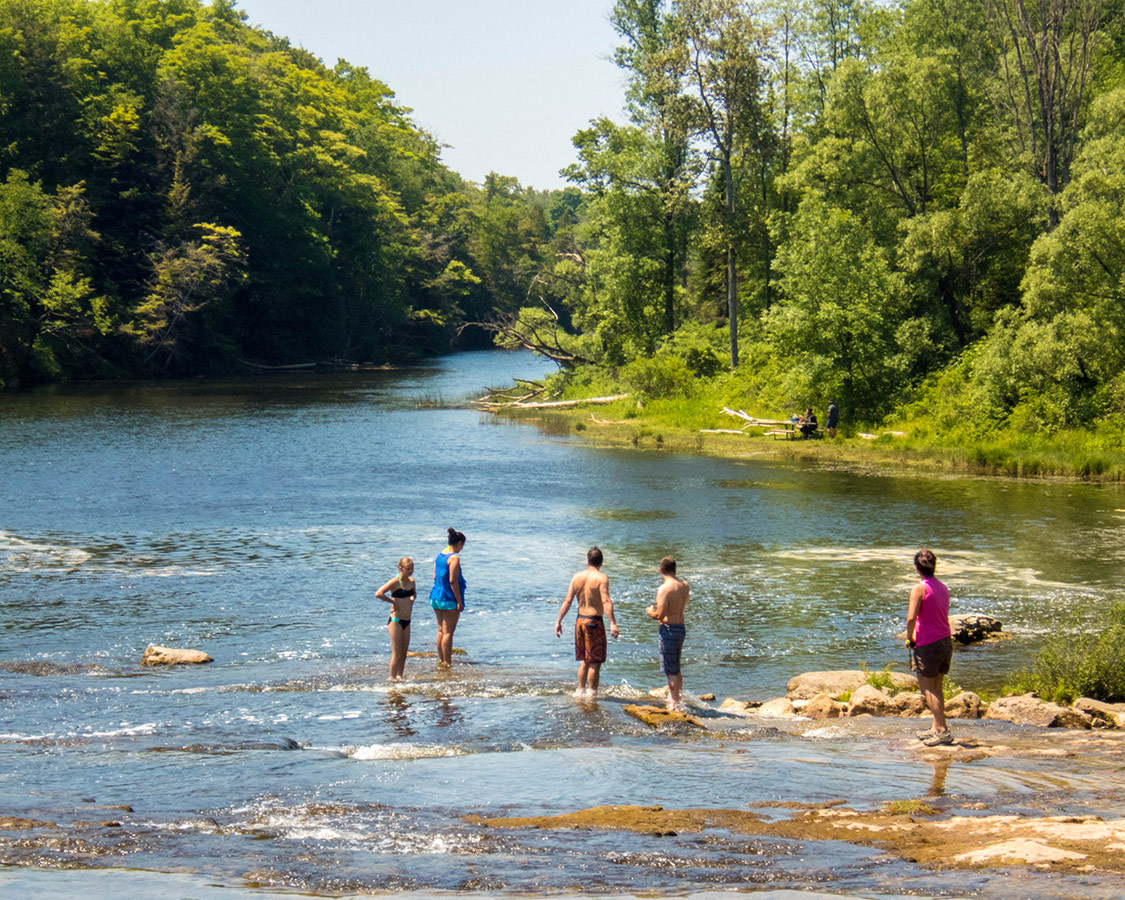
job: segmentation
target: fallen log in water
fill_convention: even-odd
[[[489,410],[500,409],[543,409],[572,407],[590,404],[606,404],[628,398],[628,393],[608,396],[570,400],[530,403],[518,401],[504,403],[491,401],[484,399],[473,401],[475,405]]]

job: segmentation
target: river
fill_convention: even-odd
[[[979,760],[941,773],[904,750],[886,751],[889,727],[790,731],[746,720],[705,739],[649,730],[622,710],[661,682],[652,623],[642,613],[659,583],[658,559],[673,554],[692,589],[683,683],[688,693],[763,699],[783,694],[789,677],[808,670],[907,665],[898,642],[917,547],[934,547],[956,611],[998,616],[1011,640],[957,652],[952,679],[969,689],[997,690],[1061,622],[1094,623],[1120,593],[1125,497],[1118,487],[955,478],[605,448],[468,409],[481,388],[544,372],[535,357],[498,352],[462,353],[416,369],[356,374],[59,386],[0,396],[0,815],[50,824],[0,832],[0,885],[65,890],[77,868],[186,873],[246,891],[254,883],[311,892],[440,891],[602,893],[815,886],[841,894],[969,893],[999,898],[1113,896],[1114,886],[935,873],[855,845],[683,836],[488,831],[461,821],[465,813],[524,815],[568,812],[605,803],[726,808],[766,801],[813,803],[842,799],[860,808],[925,795],[1012,809],[1044,802],[1121,813],[1125,776],[1093,760],[1062,780],[1050,761]],[[466,652],[446,674],[430,658],[410,658],[404,685],[387,685],[386,606],[372,597],[403,555],[415,557],[423,595],[448,525],[466,533],[467,604],[454,644]],[[575,702],[572,642],[552,633],[558,603],[591,544],[602,547],[622,635],[611,646],[598,703]],[[210,666],[155,671],[138,666],[148,643],[204,649],[216,659]],[[422,600],[416,609],[411,649],[432,650],[435,625]]]

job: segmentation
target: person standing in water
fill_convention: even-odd
[[[562,621],[576,598],[578,603],[575,631],[575,657],[579,662],[577,677],[578,692],[596,697],[600,678],[600,667],[607,657],[607,643],[604,619],[609,618],[610,634],[616,639],[619,634],[609,590],[609,579],[601,570],[604,561],[602,552],[596,545],[587,552],[587,567],[572,577],[567,594],[560,607],[555,626],[556,637],[562,637]]]
[[[676,576],[677,561],[669,556],[661,560],[659,570],[664,580],[657,592],[655,603],[646,608],[646,613],[660,623],[659,629],[658,648],[662,672],[666,675],[669,689],[668,709],[679,710],[682,682],[680,660],[683,643],[686,636],[684,612],[689,599],[690,585]]]
[[[439,667],[450,667],[452,663],[453,637],[459,617],[465,606],[464,602],[466,582],[462,573],[460,558],[466,539],[464,534],[452,528],[448,528],[448,544],[436,558],[434,584],[430,594],[430,603],[436,614],[438,629],[436,640]]]
[[[918,736],[926,746],[953,744],[953,737],[947,726],[944,711],[943,679],[950,671],[952,655],[952,640],[948,617],[949,603],[949,589],[934,577],[936,568],[936,555],[928,549],[921,549],[914,556],[914,566],[922,581],[912,588],[909,599],[906,626],[906,645],[912,650],[912,664],[922,696],[933,716],[933,724],[930,730],[920,732]]]
[[[416,598],[416,584],[413,578],[414,565],[413,560],[408,557],[403,557],[398,564],[399,573],[376,592],[376,598],[391,604],[391,613],[387,625],[391,647],[391,658],[389,670],[389,681],[403,681],[404,668],[410,641],[410,623],[414,602]]]

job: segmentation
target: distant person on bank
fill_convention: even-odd
[[[434,584],[430,594],[430,603],[436,614],[438,630],[436,640],[439,667],[450,667],[452,662],[453,638],[459,617],[464,608],[466,582],[462,572],[460,556],[466,541],[465,534],[448,527],[448,544],[435,560]]]
[[[810,406],[798,420],[800,431],[805,438],[812,436],[816,431],[818,426],[817,417]]]
[[[953,744],[953,737],[947,726],[944,710],[943,679],[950,671],[952,655],[952,639],[948,616],[949,604],[949,592],[947,587],[935,578],[936,555],[927,548],[915,553],[914,564],[921,581],[911,589],[906,626],[906,643],[912,653],[912,664],[922,696],[932,714],[933,724],[929,730],[917,734],[926,746]]]
[[[682,687],[681,654],[686,632],[684,612],[689,599],[690,587],[687,582],[677,577],[675,559],[666,557],[661,560],[659,568],[663,581],[657,592],[655,603],[646,608],[647,615],[659,622],[658,649],[662,672],[666,675],[669,689],[668,709],[679,710]]]
[[[578,601],[575,629],[575,658],[579,663],[577,674],[577,688],[580,695],[596,696],[600,679],[600,668],[607,658],[606,618],[608,618],[611,636],[617,638],[619,634],[609,590],[609,579],[601,570],[604,560],[602,551],[596,545],[587,552],[587,567],[573,576],[557,617],[555,628],[556,637],[561,637],[563,620],[574,601]]]
[[[827,410],[827,414],[825,426],[826,434],[828,438],[835,438],[839,417],[839,410],[835,400],[830,400]]]
[[[384,585],[376,592],[376,598],[391,604],[391,613],[387,623],[391,647],[391,658],[389,670],[389,681],[403,681],[404,668],[409,647],[412,610],[416,598],[417,588],[413,578],[414,562],[408,557],[403,557],[398,564],[399,574]]]

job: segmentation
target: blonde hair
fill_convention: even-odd
[[[400,559],[397,566],[401,569],[405,568],[408,565],[414,565],[413,560],[409,557],[405,556]]]

